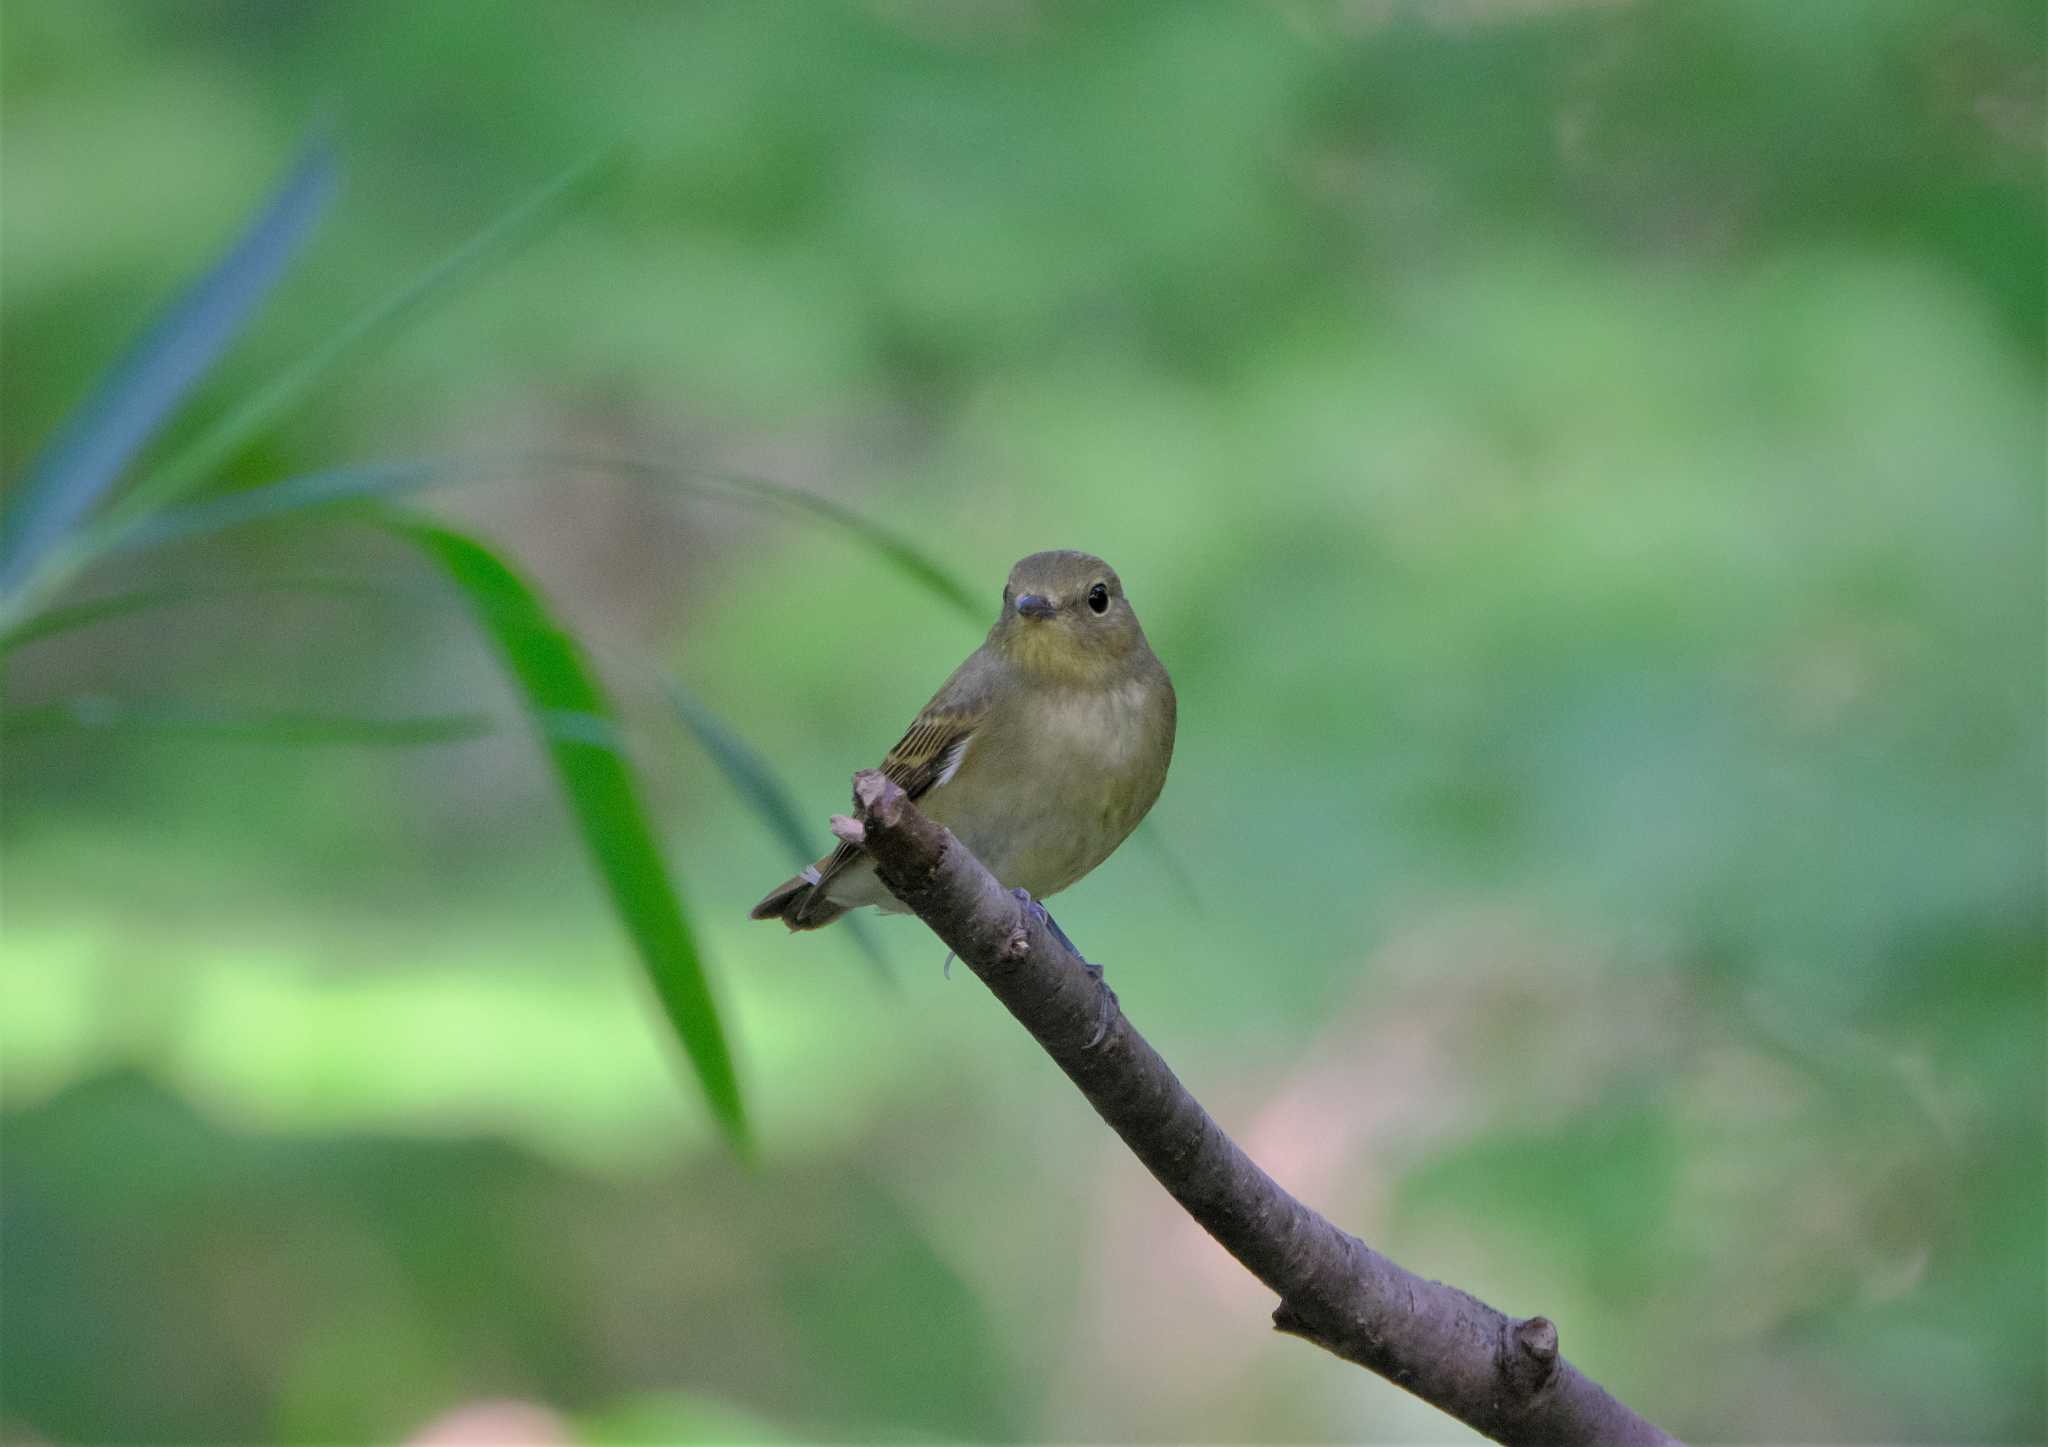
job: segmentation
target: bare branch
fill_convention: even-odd
[[[947,830],[928,819],[878,770],[854,777],[854,814],[834,820],[834,832],[869,852],[885,885],[944,941],[1033,1036],[1152,1174],[1207,1232],[1280,1298],[1273,1325],[1373,1371],[1501,1444],[1675,1447],[1678,1441],[1633,1412],[1559,1355],[1557,1330],[1547,1318],[1511,1319],[1455,1287],[1418,1277],[1367,1247],[1283,1190],[1223,1132],[1126,1018],[1097,978]]]

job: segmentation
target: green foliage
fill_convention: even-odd
[[[429,481],[432,469],[402,466],[356,470],[282,482],[184,517],[164,512],[273,427],[336,372],[449,288],[557,217],[602,175],[603,158],[573,169],[248,398],[98,516],[99,506],[123,470],[199,382],[283,272],[334,185],[334,164],[323,146],[312,148],[231,252],[197,282],[81,405],[14,495],[0,528],[0,616],[18,619],[0,637],[6,647],[153,606],[176,596],[147,590],[37,618],[33,605],[110,544],[148,547],[239,522]],[[571,638],[560,630],[532,590],[486,547],[449,528],[399,521],[391,525],[433,557],[466,596],[518,682],[564,786],[574,816],[716,1115],[736,1145],[745,1145],[744,1115],[729,1052],[698,954],[610,726],[611,710]],[[16,738],[64,728],[129,728],[215,739],[300,744],[443,743],[487,733],[489,723],[472,717],[384,720],[272,710],[253,718],[209,707],[83,697],[0,711],[0,723]]]
[[[175,703],[135,703],[95,696],[75,696],[67,700],[24,708],[0,710],[0,729],[18,738],[51,731],[86,730],[130,731],[220,740],[298,744],[387,744],[403,746],[471,741],[491,732],[491,720],[482,714],[393,719],[287,711],[247,714]]]
[[[176,302],[84,399],[10,495],[4,518],[0,518],[0,599],[11,601],[41,579],[36,575],[102,501],[132,460],[215,362],[270,291],[316,221],[335,184],[334,162],[324,145],[311,148],[231,251]]]
[[[805,828],[797,806],[786,786],[757,751],[674,677],[663,677],[662,688],[671,708],[703,749],[784,846],[795,870],[811,865],[818,852],[816,841]],[[855,915],[841,924],[879,974],[888,978],[888,964],[866,921]]]
[[[593,1440],[1042,1439],[1447,1440],[1403,1395],[1261,1330],[1263,1304],[1191,1230],[912,921],[874,922],[902,989],[878,992],[841,929],[793,938],[742,919],[986,624],[1003,570],[1032,548],[1083,545],[1114,560],[1182,694],[1182,742],[1151,833],[1192,884],[1133,847],[1058,908],[1182,1075],[1279,1177],[1408,1266],[1559,1322],[1568,1355],[1689,1440],[2040,1440],[2046,1434],[2047,743],[2041,18],[2034,3],[1544,3],[506,6],[176,0],[11,0],[2,11],[0,477],[27,480],[40,446],[293,148],[311,96],[330,99],[351,184],[304,261],[129,475],[212,454],[205,481],[7,625],[0,1024],[2,1432],[59,1440],[404,1439],[465,1404],[518,1398]],[[649,1029],[602,874],[566,866],[560,782],[521,731],[423,747],[250,747],[275,722],[393,729],[529,714],[476,633],[503,609],[424,582],[417,546],[360,522],[400,498],[515,565],[610,705],[606,728],[744,1057],[753,1162],[735,1162]],[[482,258],[468,225],[554,174],[575,204]],[[418,309],[387,303],[430,257],[493,259]],[[222,422],[296,377],[289,404],[221,451]],[[625,138],[633,160],[578,183],[564,168]]]
[[[685,1051],[715,1114],[737,1145],[746,1143],[746,1127],[738,1083],[698,949],[619,746],[613,710],[571,635],[564,631],[529,585],[488,547],[458,531],[423,521],[397,518],[389,525],[431,557],[469,601],[479,622],[517,682],[522,700],[549,753],[580,833],[646,966],[658,1000]]]
[[[418,321],[425,312],[554,225],[597,192],[617,170],[620,158],[607,151],[578,164],[494,220],[438,263],[417,275],[247,396],[135,484],[106,521],[107,530],[118,538],[124,522],[148,518],[216,476],[244,451],[328,389],[351,367],[361,367],[379,345]]]

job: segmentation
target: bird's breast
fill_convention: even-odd
[[[952,828],[1005,884],[1020,885],[1041,898],[1064,888],[1101,863],[1142,819],[1162,787],[1172,742],[1172,702],[1162,683],[1136,679],[1105,688],[1048,692],[1007,713],[1000,725],[977,732],[957,779],[928,796],[927,810]]]
[[[1130,681],[1111,688],[1056,694],[1046,699],[1034,719],[1039,750],[1062,757],[1072,767],[1092,768],[1112,775],[1130,768],[1144,756],[1152,731],[1152,689],[1142,681]]]

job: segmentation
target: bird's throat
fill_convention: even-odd
[[[1007,629],[998,642],[998,650],[1012,666],[1048,684],[1066,687],[1081,687],[1106,684],[1114,675],[1117,661],[1114,650],[1085,645],[1056,624],[1026,620]]]

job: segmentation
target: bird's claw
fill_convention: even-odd
[[[1111,1022],[1120,1007],[1115,991],[1104,980],[1102,967],[1084,961],[1092,978],[1098,986],[1098,1017],[1095,1029],[1084,1046],[1084,1050],[1092,1050],[1102,1044],[1107,1035]]]
[[[1040,902],[1019,886],[1010,892],[1024,908],[1041,922],[1049,933],[1080,961],[1089,978],[1097,985],[1099,1012],[1095,1030],[1083,1048],[1090,1051],[1100,1045],[1107,1036],[1110,1023],[1119,1004],[1115,991],[1105,983],[1104,967],[1087,959]]]

